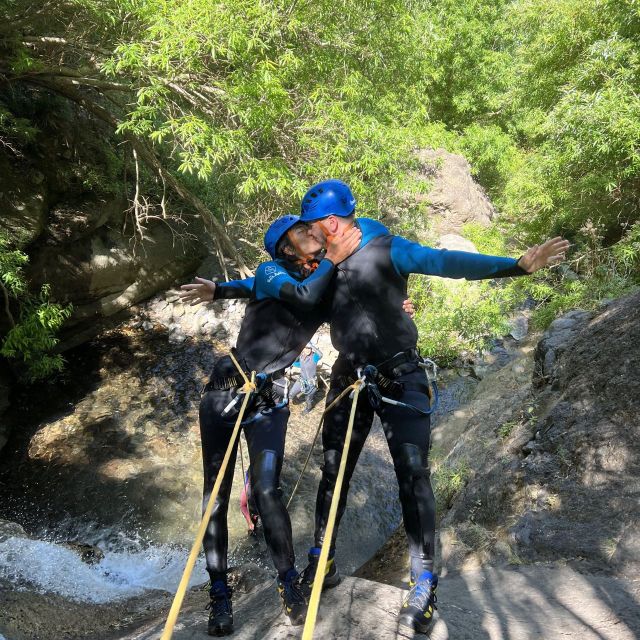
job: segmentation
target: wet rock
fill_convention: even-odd
[[[82,561],[89,565],[98,564],[104,557],[104,553],[98,546],[74,541],[75,542],[65,542],[61,543],[64,547],[68,548],[77,553]]]
[[[515,356],[512,352],[501,346],[495,346],[488,352],[478,356],[473,363],[470,370],[472,375],[480,381],[489,374],[497,371],[506,365]]]
[[[3,542],[9,538],[12,537],[24,538],[28,537],[24,529],[18,524],[14,522],[9,521],[0,519],[0,542]]]

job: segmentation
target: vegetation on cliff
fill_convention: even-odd
[[[498,233],[512,252],[557,232],[568,236],[575,244],[570,276],[554,272],[490,292],[477,305],[462,296],[453,313],[439,316],[437,324],[420,314],[426,348],[446,360],[461,349],[477,347],[485,336],[504,327],[500,316],[518,296],[531,295],[541,303],[537,318],[542,325],[568,306],[593,306],[600,298],[619,294],[638,280],[640,237],[638,198],[640,167],[640,6],[636,0],[363,0],[318,2],[237,0],[50,0],[41,4],[25,0],[7,0],[0,11],[0,151],[10,157],[29,153],[29,144],[38,134],[38,122],[23,105],[51,95],[107,125],[123,142],[121,150],[135,170],[128,172],[135,230],[143,236],[150,216],[173,217],[164,194],[183,200],[207,225],[217,250],[233,260],[241,274],[260,257],[258,236],[265,222],[277,214],[297,209],[300,195],[312,181],[332,175],[349,181],[358,195],[360,213],[375,216],[392,208],[407,219],[421,208],[405,196],[422,187],[411,178],[415,147],[440,146],[465,154],[499,208]],[[436,286],[415,290],[430,312],[441,310],[443,295]],[[480,249],[495,245],[496,232],[471,232]],[[143,175],[156,179],[161,188],[145,196]]]

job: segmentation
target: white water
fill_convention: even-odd
[[[186,550],[165,545],[127,550],[107,550],[102,560],[94,565],[85,564],[77,553],[65,547],[45,541],[11,537],[0,543],[0,579],[8,580],[16,590],[24,590],[54,593],[73,600],[98,604],[132,597],[153,589],[173,592],[177,588],[188,554]],[[201,557],[193,571],[190,586],[204,583],[208,577]]]

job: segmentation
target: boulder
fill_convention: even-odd
[[[579,310],[574,310],[567,313],[553,321],[538,344],[536,350],[536,370],[539,376],[549,381],[554,375],[557,361],[571,346],[587,323],[594,315],[590,312]]]
[[[427,203],[428,219],[433,225],[432,234],[438,236],[452,233],[457,235],[466,223],[476,223],[486,227],[495,216],[495,208],[481,186],[474,180],[469,163],[463,156],[450,153],[442,149],[422,149],[417,154],[421,166],[420,173],[431,185],[426,194],[417,197],[417,201]]]
[[[28,537],[23,527],[16,523],[11,521],[0,519],[0,543],[5,541],[11,537],[22,538],[26,538]]]
[[[192,244],[177,245],[170,229],[160,224],[151,228],[149,238],[137,247],[118,230],[106,227],[99,228],[95,232],[69,244],[46,246],[36,256],[31,268],[32,279],[36,285],[47,283],[52,284],[52,296],[56,301],[73,304],[74,312],[66,327],[99,317],[110,316],[149,297],[158,291],[167,288],[177,279],[194,270],[202,258],[204,250]]]
[[[473,242],[457,234],[452,233],[448,233],[439,237],[437,245],[438,248],[475,253],[479,253]]]

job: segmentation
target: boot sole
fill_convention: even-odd
[[[422,623],[409,615],[399,615],[399,625],[410,628],[414,631],[418,633],[425,634],[429,631],[433,624],[434,616],[427,623]]]
[[[221,637],[231,635],[233,634],[233,627],[229,628],[208,629],[208,636]]]
[[[339,585],[341,581],[341,575],[337,571],[334,575],[330,577],[325,577],[323,584],[323,590],[333,588]]]

